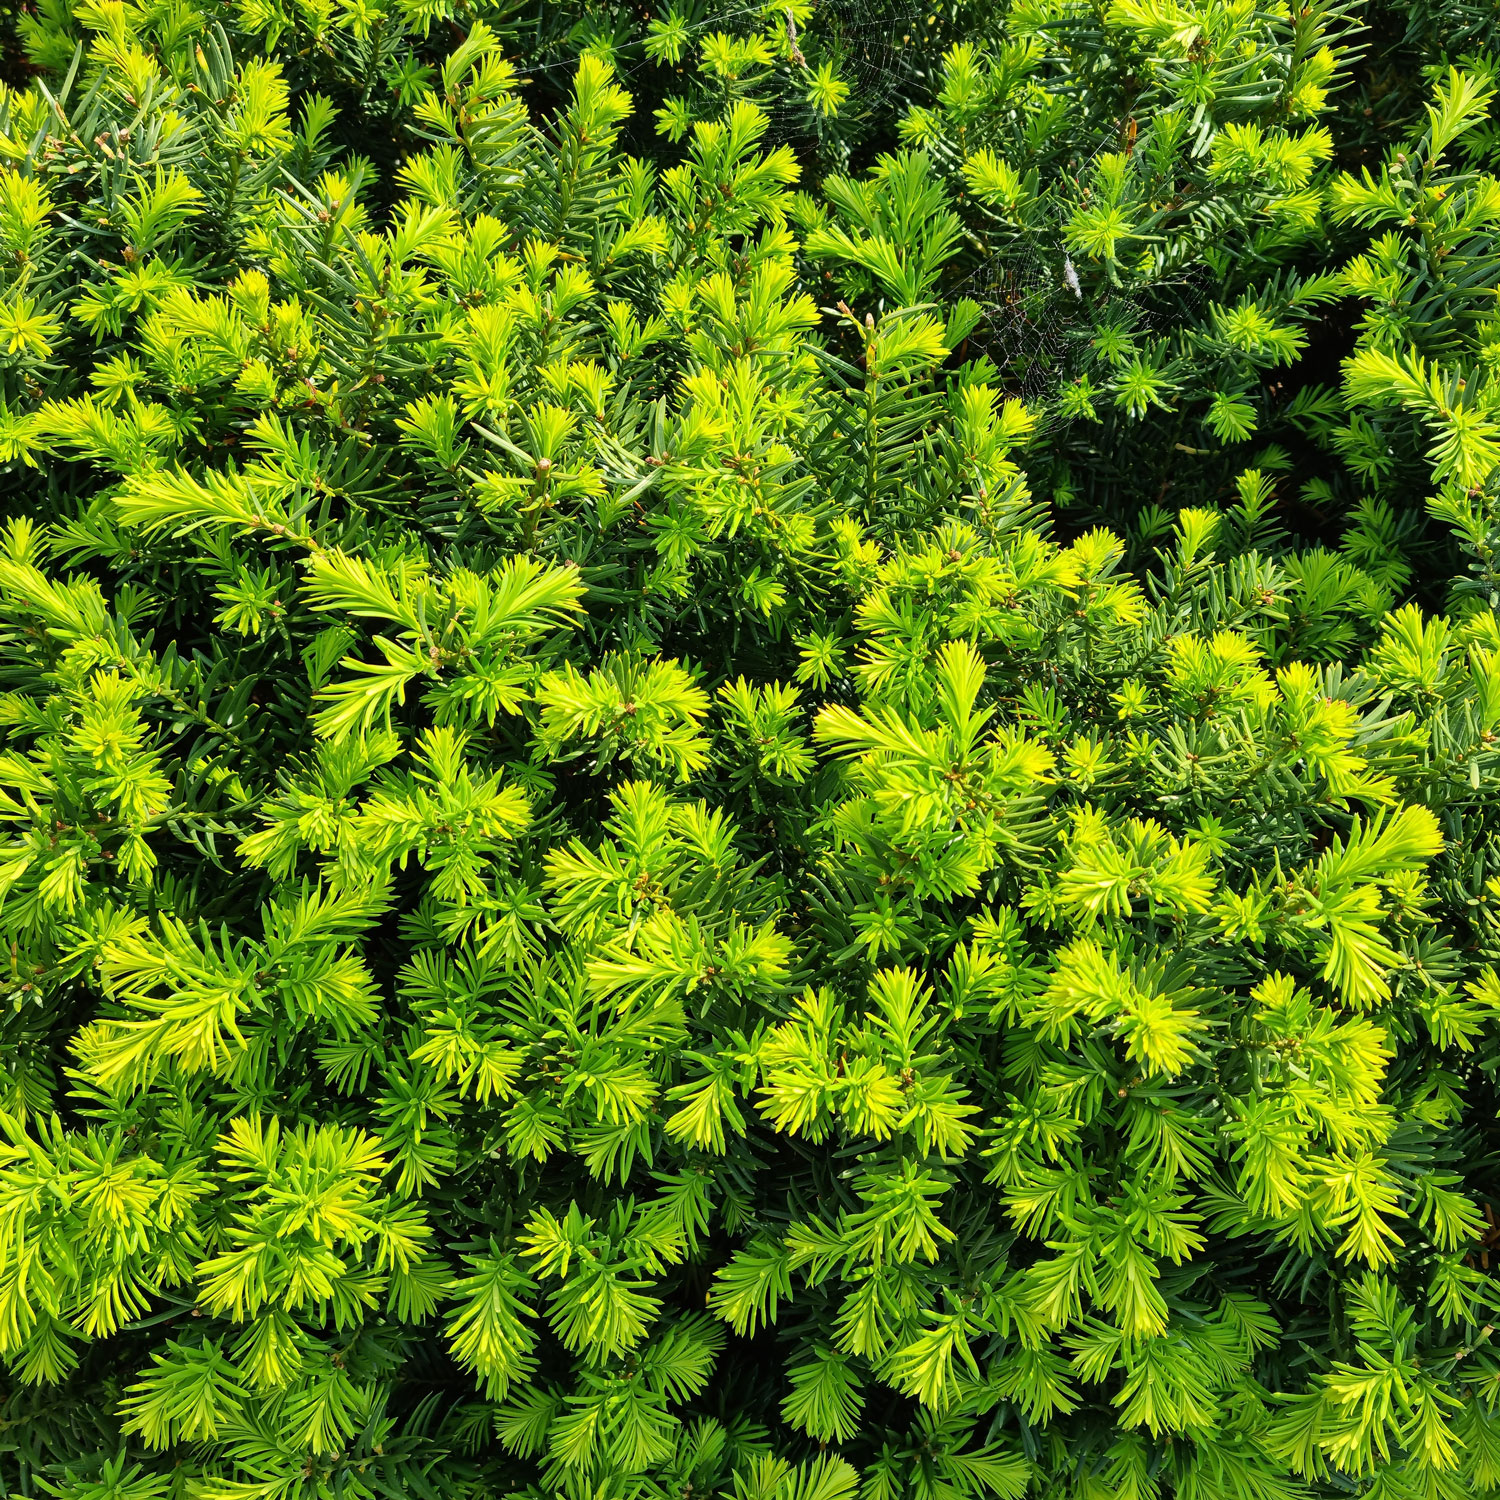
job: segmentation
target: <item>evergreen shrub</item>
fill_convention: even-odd
[[[1500,1051],[1500,137],[1490,8],[1344,0],[798,0],[540,5],[528,0],[38,0],[6,9],[0,159],[0,1485],[29,1500],[1315,1500],[1453,1500],[1500,1495],[1496,1063]]]

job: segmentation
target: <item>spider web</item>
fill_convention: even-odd
[[[814,133],[814,108],[808,98],[816,68],[831,62],[836,78],[849,89],[837,112],[840,125],[859,127],[891,100],[908,70],[908,45],[924,20],[919,0],[813,0],[813,14],[798,25],[781,7],[762,3],[715,9],[684,26],[683,64],[692,60],[704,40],[719,32],[742,38],[764,32],[769,21],[782,29],[795,52],[778,60],[770,87],[753,94],[769,121],[763,144],[769,146],[803,139]],[[610,54],[618,79],[628,89],[659,82],[670,66],[649,57],[641,44],[645,32],[634,36],[610,35],[602,25],[593,42],[570,28],[568,41],[558,38],[528,48],[537,59],[518,69],[524,78],[545,78],[553,87],[564,88],[576,67],[579,52],[592,45]],[[548,61],[545,52],[562,52]]]
[[[953,288],[952,296],[969,298],[980,307],[981,321],[966,342],[966,357],[987,356],[998,370],[1004,390],[1043,407],[1097,358],[1100,338],[1111,330],[1124,339],[1126,349],[1144,353],[1150,343],[1169,338],[1200,313],[1206,300],[1205,277],[1188,272],[1167,272],[1136,288],[1107,284],[1075,266],[1063,236],[1072,201],[1061,195],[1054,201],[1049,219],[1038,232],[1015,238],[983,260]],[[1117,146],[1106,141],[1087,154],[1077,172],[1066,174],[1077,182],[1086,182],[1098,157]]]
[[[795,43],[806,64],[798,64],[794,58],[781,87],[771,99],[761,102],[771,118],[767,137],[776,144],[808,135],[813,106],[806,100],[814,72],[823,62],[832,63],[836,77],[849,88],[837,111],[840,124],[858,128],[892,101],[909,69],[910,43],[924,20],[917,0],[815,0],[813,15],[796,32]]]
[[[971,269],[949,294],[974,300],[982,318],[965,342],[963,358],[987,356],[996,367],[1004,390],[1048,411],[1049,421],[1061,388],[1096,361],[1100,333],[1114,330],[1135,353],[1174,333],[1203,310],[1207,277],[1188,273],[1158,275],[1141,289],[1102,283],[1074,265],[1064,241],[1064,226],[1080,190],[1092,177],[1099,158],[1119,145],[1110,137],[1076,155],[1056,172],[1051,214],[1039,229],[1014,237]],[[807,97],[815,68],[827,61],[850,91],[839,109],[840,122],[857,127],[892,101],[908,75],[910,42],[926,21],[919,0],[814,0],[812,15],[786,31],[801,57],[779,60],[773,86],[755,96],[769,120],[764,146],[793,142],[810,134],[813,113]],[[715,9],[685,27],[683,62],[686,66],[707,37],[720,32],[743,37],[763,32],[768,20],[787,13],[760,3]],[[615,35],[612,48],[617,76],[628,89],[661,81],[665,65],[647,57],[637,36]],[[524,72],[560,83],[576,68],[580,39],[574,27],[565,55],[528,66]]]

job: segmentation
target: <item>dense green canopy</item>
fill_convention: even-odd
[[[1493,5],[1218,0],[796,0],[546,5],[530,0],[41,0],[5,9],[0,166],[0,1488],[39,1500],[1312,1500],[1500,1497],[1497,1052],[1500,1032],[1500,141]]]

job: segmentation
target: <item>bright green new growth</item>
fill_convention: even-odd
[[[1500,74],[1479,8],[962,1],[928,13],[885,1],[574,8],[441,0],[43,0],[12,15],[0,108],[0,961],[0,1485],[61,1500],[1306,1500],[1500,1497],[1495,1048],[1500,1039],[1500,138],[1488,114]]]

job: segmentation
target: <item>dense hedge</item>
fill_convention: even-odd
[[[573,7],[499,0],[44,0],[7,9],[0,116],[0,969],[0,1486],[36,1500],[455,1500],[491,1496],[768,1500],[1443,1500],[1500,1495],[1496,1049],[1500,1031],[1500,138],[1492,7],[1312,0],[803,0]]]

